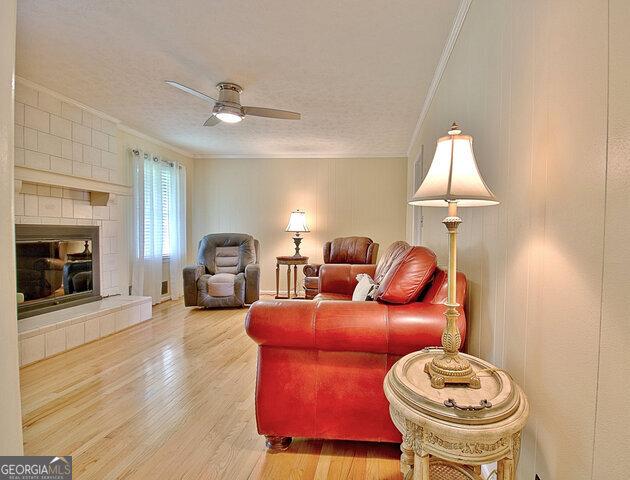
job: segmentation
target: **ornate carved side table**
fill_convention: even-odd
[[[298,274],[297,269],[297,265],[307,265],[309,257],[303,256],[278,256],[276,266],[276,299],[283,299],[298,298],[297,289],[297,278]],[[287,265],[287,296],[281,296],[280,294],[280,265]],[[293,284],[294,296],[291,298],[291,268],[293,265]]]
[[[521,434],[529,413],[528,402],[523,392],[507,373],[480,359],[464,354],[481,380],[481,389],[472,389],[462,386],[449,384],[440,390],[431,387],[429,375],[424,372],[424,366],[443,350],[434,348],[412,353],[400,359],[388,373],[384,381],[384,390],[390,404],[390,412],[393,422],[403,435],[401,462],[401,470],[406,480],[480,479],[480,465],[497,461],[498,480],[515,480],[520,450]]]

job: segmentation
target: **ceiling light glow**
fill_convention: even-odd
[[[216,113],[216,117],[223,122],[228,123],[237,123],[241,121],[242,120],[242,116],[233,113],[227,112],[218,112],[220,113]]]

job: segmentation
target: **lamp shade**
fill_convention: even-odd
[[[455,123],[447,136],[441,137],[438,141],[434,157],[426,176],[410,202],[411,205],[444,207],[449,202],[457,202],[458,207],[495,205],[499,203],[482,178],[475,160],[472,143],[473,139],[470,135],[464,135]]]
[[[291,213],[289,221],[285,231],[298,233],[299,232],[310,232],[306,222],[306,214],[304,211],[296,210]]]

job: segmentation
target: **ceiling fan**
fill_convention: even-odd
[[[229,123],[238,123],[247,115],[271,118],[293,120],[299,120],[301,117],[300,113],[282,110],[258,107],[246,106],[242,106],[240,102],[240,95],[243,90],[240,86],[233,83],[223,82],[217,84],[218,93],[218,99],[213,98],[203,93],[174,81],[167,80],[166,83],[187,93],[214,104],[212,111],[212,115],[204,124],[204,126],[213,126],[222,122]]]

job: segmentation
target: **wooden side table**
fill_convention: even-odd
[[[277,256],[276,273],[276,299],[291,299],[291,268],[293,265],[293,284],[294,294],[293,298],[297,298],[297,265],[304,265],[308,263],[308,257],[302,256]],[[287,265],[287,296],[280,296],[280,265]]]
[[[480,464],[498,462],[498,480],[515,480],[521,442],[521,432],[526,422],[529,412],[528,402],[522,390],[505,372],[482,360],[465,354],[481,381],[481,389],[449,385],[442,389],[434,389],[430,384],[430,378],[424,371],[424,365],[443,350],[434,348],[412,353],[399,360],[388,373],[384,381],[384,390],[390,404],[390,412],[393,422],[403,435],[401,462],[401,470],[406,479],[422,480],[465,479],[480,480]]]

